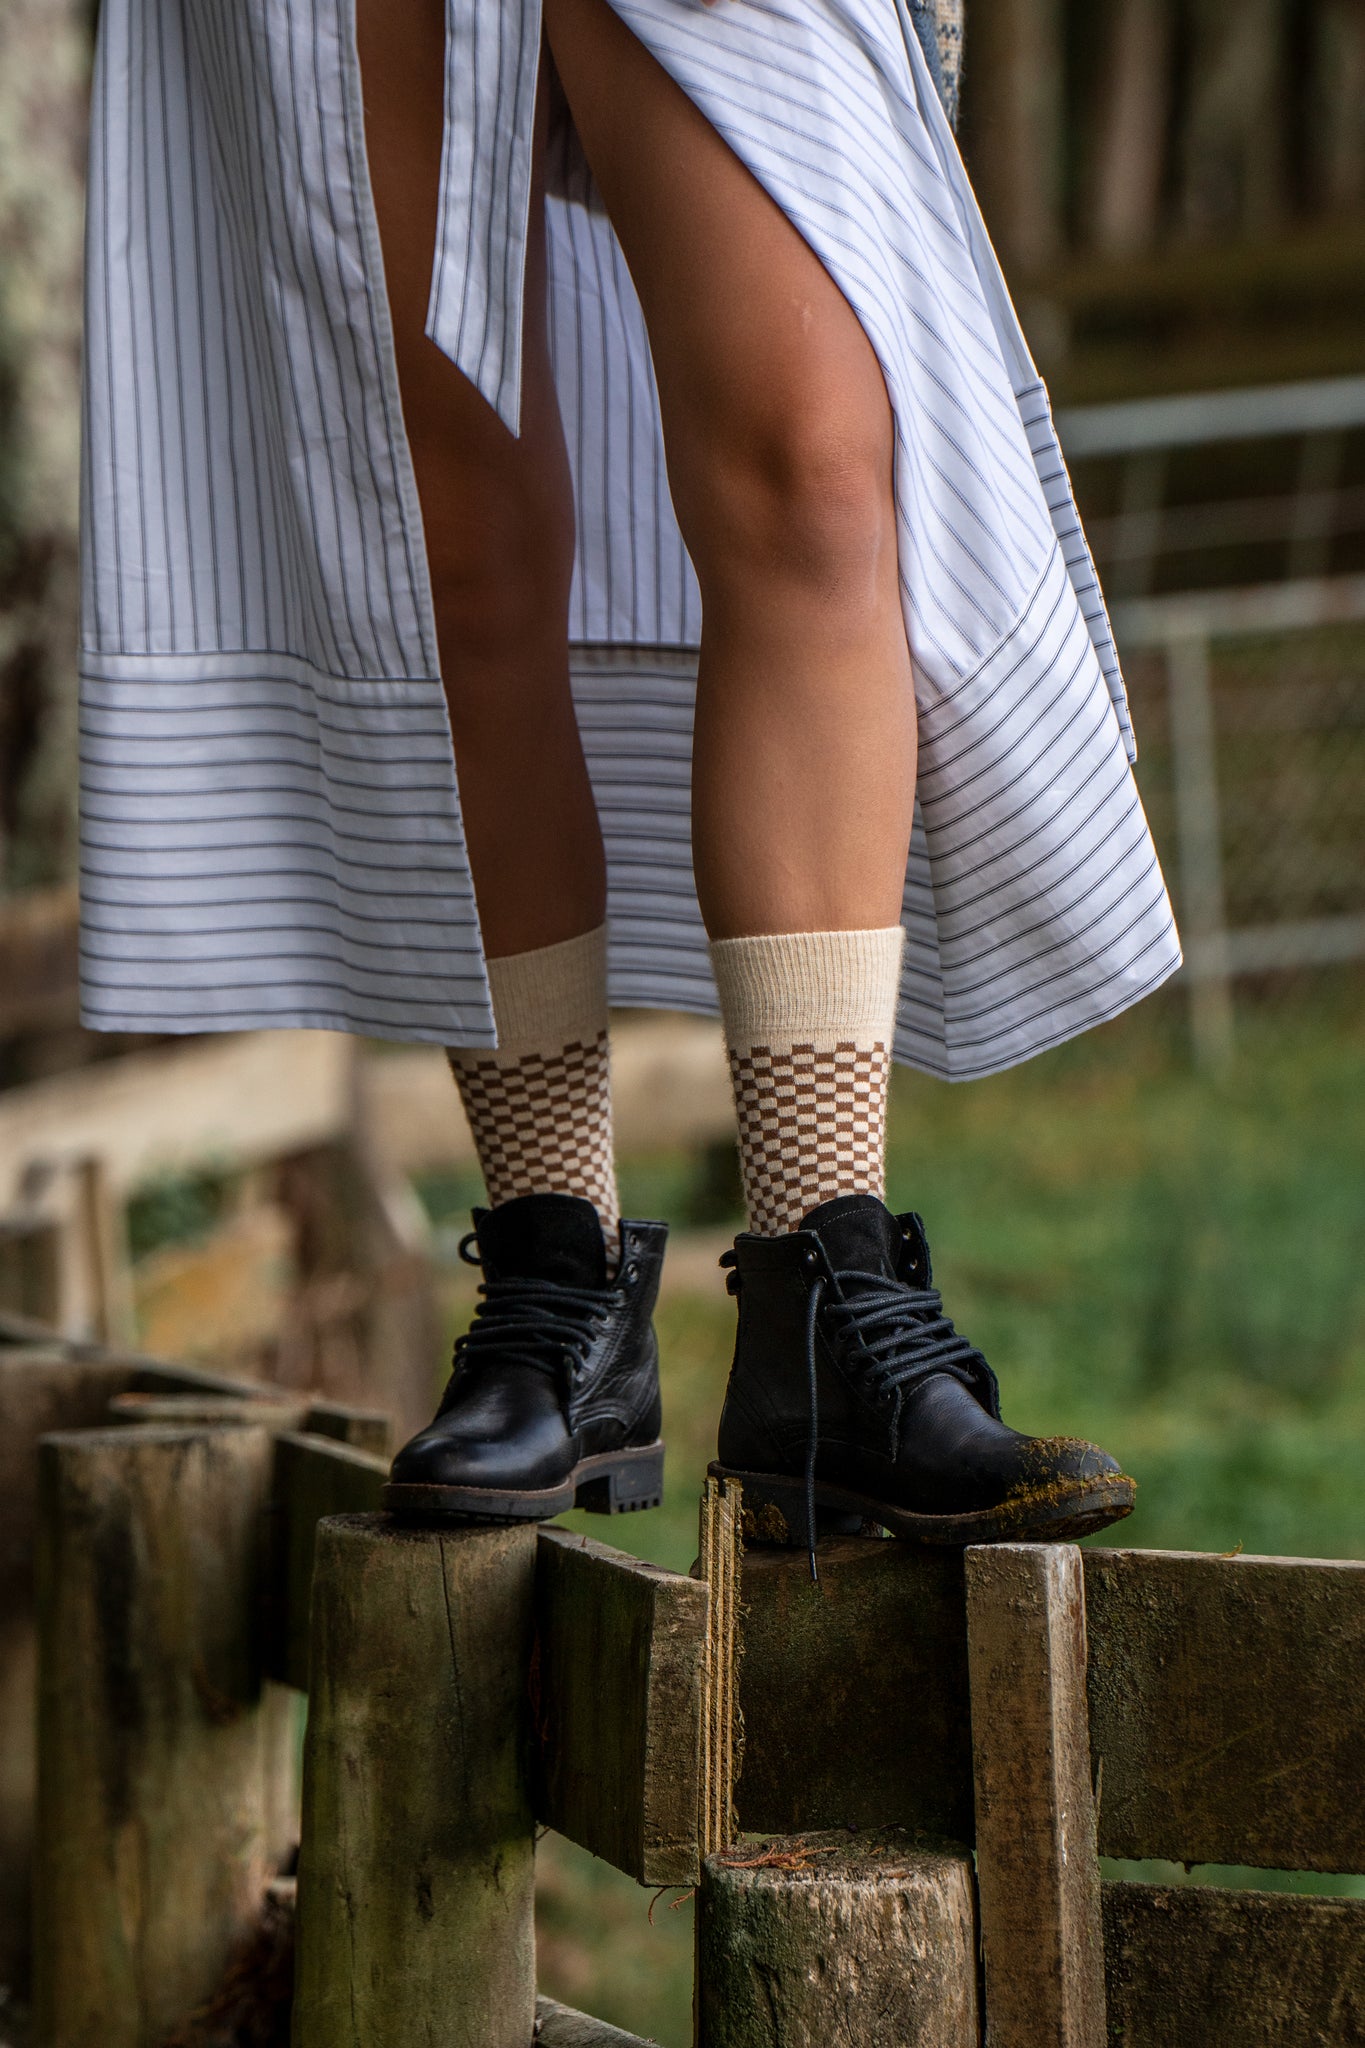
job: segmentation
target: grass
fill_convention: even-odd
[[[1242,1021],[1238,1063],[1221,1082],[1190,1072],[1174,1030],[1179,1013],[1157,1003],[1019,1070],[960,1089],[899,1073],[890,1110],[889,1199],[924,1213],[949,1311],[998,1369],[1007,1419],[1026,1431],[1083,1433],[1105,1443],[1139,1479],[1139,1508],[1115,1539],[1141,1546],[1365,1558],[1365,1498],[1359,1477],[1365,1422],[1365,1018],[1339,1003],[1330,1014],[1253,1013]],[[550,1837],[541,1845],[540,1925],[544,1989],[674,2048],[690,2043],[690,1905],[658,1904],[650,1927],[645,1893],[569,1845]],[[572,1524],[678,1570],[694,1557],[696,1501],[723,1392],[734,1314],[717,1276],[711,1295],[671,1295],[659,1312],[670,1470],[663,1511],[614,1522],[574,1515]],[[695,1167],[677,1156],[626,1163],[622,1193],[629,1214],[688,1213]],[[709,1203],[716,1183],[715,1161],[706,1164]]]

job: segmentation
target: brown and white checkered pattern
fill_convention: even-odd
[[[609,1241],[615,1236],[619,1210],[614,1163],[608,1032],[603,1028],[591,1039],[574,1040],[555,1052],[528,1051],[511,1058],[474,1050],[451,1050],[449,1059],[469,1121],[491,1205],[532,1193],[564,1193],[584,1197],[596,1205]]]
[[[891,1060],[886,1043],[860,1045],[847,1040],[826,1048],[804,1043],[789,1047],[754,1046],[728,1054],[737,1112],[742,1177],[751,1230],[773,1237],[797,1229],[806,1214],[820,1202],[851,1193],[883,1193],[886,1103]]]

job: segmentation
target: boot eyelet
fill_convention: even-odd
[[[639,1273],[638,1264],[633,1260],[626,1265],[624,1272],[624,1278],[628,1283],[632,1283],[638,1279]]]
[[[818,1270],[819,1262],[818,1254],[812,1250],[808,1250],[803,1255],[803,1265],[808,1272]]]

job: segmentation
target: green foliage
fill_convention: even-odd
[[[222,1173],[206,1170],[188,1174],[166,1174],[142,1185],[128,1206],[128,1229],[130,1253],[135,1260],[160,1247],[191,1242],[207,1235],[223,1215],[229,1192],[229,1182]]]

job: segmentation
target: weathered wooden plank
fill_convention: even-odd
[[[1359,1783],[1365,1735],[1365,1564],[1091,1549],[1084,1554],[1089,1625],[1091,1746],[1101,1781],[1099,1843],[1104,1854],[1292,1869],[1365,1872],[1365,1801],[1342,1795],[1342,1787]]]
[[[734,1795],[741,1745],[738,1690],[738,1628],[741,1570],[740,1526],[742,1491],[738,1482],[706,1478],[700,1508],[698,1575],[708,1588],[707,1630],[704,1648],[701,1786],[699,1804],[699,1843],[702,1856],[733,1841],[738,1831]]]
[[[533,1708],[537,1739],[536,1818],[645,1884],[694,1884],[700,1869],[698,1835],[708,1589],[704,1583],[658,1568],[584,1537],[549,1527],[540,1533],[536,1597],[537,1626]]]
[[[975,1896],[969,1854],[929,1850],[894,1832],[854,1840],[843,1832],[743,1843],[706,1858],[698,1899],[698,2048],[915,2048],[978,2048]]]
[[[1100,1895],[1087,1721],[1085,1592],[1080,1551],[1072,1545],[1000,1544],[966,1551],[966,1601],[976,1802],[976,1839],[988,2048],[1104,2048],[1105,2022]]]
[[[739,1689],[745,1744],[736,1793],[739,1826],[749,1832],[796,1833],[810,1828],[902,1826],[962,1842],[972,1841],[972,1779],[962,1552],[924,1549],[874,1538],[851,1537],[821,1543],[819,1585],[812,1585],[804,1553],[748,1546],[744,1552]]]
[[[1123,1882],[1103,1886],[1104,1935],[1110,2043],[1116,2048],[1167,2048],[1193,2041],[1206,2048],[1355,2048],[1365,2039],[1365,1899],[1297,1896],[1199,1886],[1165,1887]]]
[[[318,1402],[310,1395],[267,1384],[242,1383],[233,1392],[205,1391],[154,1392],[141,1389],[115,1394],[108,1403],[109,1420],[120,1422],[176,1424],[220,1423],[261,1424],[280,1432],[317,1436],[378,1457],[387,1454],[392,1434],[391,1417],[383,1410],[353,1407],[336,1401]]]
[[[527,2048],[534,2026],[533,1820],[525,1769],[537,1540],[535,1526],[400,1530],[376,1515],[327,1520],[319,1531],[313,1618],[313,1670],[305,1764],[303,1840],[299,1873],[294,2048]]]
[[[374,1456],[386,1457],[391,1453],[393,1432],[392,1418],[387,1411],[375,1408],[360,1408],[339,1402],[313,1400],[309,1404],[303,1427],[307,1433],[331,1438]]]
[[[255,1922],[292,1804],[296,1731],[289,1696],[263,1684],[257,1636],[270,1444],[265,1430],[120,1428],[49,1436],[40,1452],[39,1643],[39,1788],[35,1870],[34,1953],[36,2035],[49,2048],[155,2048],[215,1989],[229,1957]]]
[[[137,1358],[54,1341],[23,1341],[24,1329],[11,1319],[7,1341],[0,1342],[0,1731],[0,1981],[22,1995],[29,1983],[31,1877],[36,1779],[35,1715],[36,1651],[33,1576],[36,1532],[39,1440],[49,1432],[94,1427],[105,1422],[110,1397],[133,1387],[227,1389],[234,1383]]]
[[[342,1033],[283,1031],[234,1035],[101,1062],[8,1091],[0,1099],[0,1210],[14,1205],[28,1167],[35,1161],[93,1157],[103,1161],[116,1194],[156,1174],[192,1170],[211,1160],[229,1172],[330,1142],[350,1130],[354,1110],[351,1082],[355,1049]]]
[[[650,2044],[636,2036],[542,1996],[536,2002],[535,2048],[650,2048]]]
[[[278,1431],[303,1429],[309,1412],[307,1397],[290,1398],[265,1386],[248,1395],[178,1393],[166,1395],[133,1390],[113,1396],[107,1405],[110,1424],[170,1426],[226,1425],[231,1426],[259,1426]]]
[[[331,1438],[283,1431],[275,1438],[272,1485],[275,1566],[265,1654],[269,1675],[300,1690],[307,1690],[311,1602],[318,1523],[330,1516],[377,1513],[389,1462]]]

